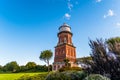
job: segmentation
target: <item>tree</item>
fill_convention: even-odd
[[[37,65],[36,68],[37,71],[44,72],[48,71],[48,67],[45,65]]]
[[[23,65],[21,66],[20,67],[20,72],[24,72],[27,71],[27,67]]]
[[[0,72],[3,72],[3,66],[0,65]]]
[[[26,65],[27,69],[34,69],[36,67],[36,63],[34,62],[28,62]]]
[[[19,67],[19,66],[16,61],[11,61],[13,62],[8,63],[4,66],[4,70],[7,71],[18,72],[20,68]]]
[[[104,76],[106,76],[110,78],[112,79],[110,80],[120,80],[120,75],[119,77],[120,73],[120,58],[115,56],[116,55],[113,55],[117,53],[109,53],[109,50],[106,50],[109,48],[105,45],[107,44],[101,39],[97,39],[96,41],[92,41],[91,39],[89,44],[91,49],[91,54],[92,60],[90,63],[89,61],[85,63],[91,65],[87,67],[89,68],[86,69],[87,72],[96,74],[100,74]]]
[[[106,41],[106,42],[108,46],[110,51],[118,55],[120,55],[120,37],[114,37],[116,38],[111,38]]]
[[[42,51],[39,57],[40,60],[42,60],[47,63],[48,67],[48,73],[50,71],[49,66],[49,60],[52,58],[53,54],[51,50],[46,50]]]
[[[0,64],[0,70],[3,68]]]
[[[87,61],[91,61],[92,59],[92,57],[89,56],[85,57],[77,58],[77,62],[78,64],[81,63],[85,63]]]

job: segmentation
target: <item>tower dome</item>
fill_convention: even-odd
[[[71,28],[68,24],[64,23],[62,24],[64,25],[60,26],[59,31],[60,32],[64,31],[71,32]]]

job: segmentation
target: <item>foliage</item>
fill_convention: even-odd
[[[70,80],[70,77],[65,75],[64,74],[59,72],[57,72],[49,74],[46,78],[46,80]]]
[[[64,61],[66,67],[70,67],[72,65],[69,63],[69,59],[65,58],[63,61]]]
[[[19,66],[16,61],[11,61],[13,62],[10,62],[3,66],[0,66],[0,73],[12,73],[25,72],[47,72],[48,71],[48,67],[45,65],[36,65],[36,63],[34,62],[29,62],[24,66],[25,65]],[[49,65],[50,71],[52,70],[52,65]]]
[[[117,38],[111,38],[106,41],[106,42],[108,45],[110,51],[116,54],[120,55],[120,37],[115,37]]]
[[[79,71],[67,71],[63,72],[56,72],[49,74],[46,78],[46,80],[81,80],[85,78],[87,76],[85,72]]]
[[[96,74],[100,74],[104,76],[106,76],[110,78],[112,79],[110,80],[119,80],[120,78],[119,74],[120,76],[120,68],[119,70],[120,66],[120,58],[115,56],[115,55],[113,52],[111,57],[111,53],[109,53],[107,52],[107,48],[105,43],[102,39],[98,40],[98,39],[95,41],[90,40],[90,44],[89,44],[91,48],[91,53],[92,51],[91,55],[92,59],[91,63],[90,61],[85,63],[89,66],[88,67],[86,70],[87,72]]]
[[[4,72],[3,71],[3,66],[0,65],[0,73]]]
[[[19,66],[16,61],[12,61],[12,62],[6,64],[4,67],[3,71],[4,71],[17,72],[20,70]]]
[[[36,69],[36,73],[38,71],[43,72],[47,72],[48,71],[48,67],[45,65],[37,65],[35,69]]]
[[[0,69],[2,69],[2,66],[0,64]]]
[[[79,71],[83,70],[79,67],[67,67],[65,66],[61,68],[60,67],[59,72],[68,71],[72,70],[73,71]]]
[[[78,62],[83,63],[89,60],[89,61],[92,60],[92,57],[88,56],[86,57],[77,58],[77,63],[80,63]]]
[[[83,80],[110,80],[110,79],[99,74],[92,74],[90,75]]]
[[[36,63],[34,62],[28,62],[26,65],[27,69],[34,69],[36,67]]]
[[[48,74],[39,74],[32,76],[28,75],[24,75],[17,79],[18,80],[45,80],[45,79],[47,75]]]
[[[50,71],[49,66],[49,60],[52,58],[53,54],[51,50],[46,50],[42,51],[39,58],[41,59],[39,60],[42,60],[48,64],[48,73]]]
[[[114,37],[116,38],[111,38],[106,41],[108,44],[115,44],[116,42],[119,43],[120,41],[120,37]]]
[[[26,66],[22,65],[21,67],[20,65],[20,72],[24,72],[27,71],[28,68]]]
[[[32,67],[20,66],[20,72],[47,72],[48,67],[45,65],[37,65]],[[51,67],[50,66],[50,68],[51,68]]]

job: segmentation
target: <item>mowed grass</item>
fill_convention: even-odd
[[[42,72],[38,73],[10,73],[0,74],[0,80],[15,80],[19,78],[24,75],[27,75],[32,76],[38,74],[45,74],[47,72]]]

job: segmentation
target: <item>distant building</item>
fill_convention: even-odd
[[[55,48],[55,54],[53,66],[53,70],[57,70],[62,67],[66,65],[65,64],[63,60],[65,59],[69,59],[69,61],[71,65],[71,67],[77,66],[76,65],[75,61],[76,63],[76,48],[73,44],[72,41],[72,37],[73,35],[71,31],[71,28],[68,24],[64,23],[63,25],[59,27],[59,31],[57,35],[58,37],[58,42],[56,47]]]

